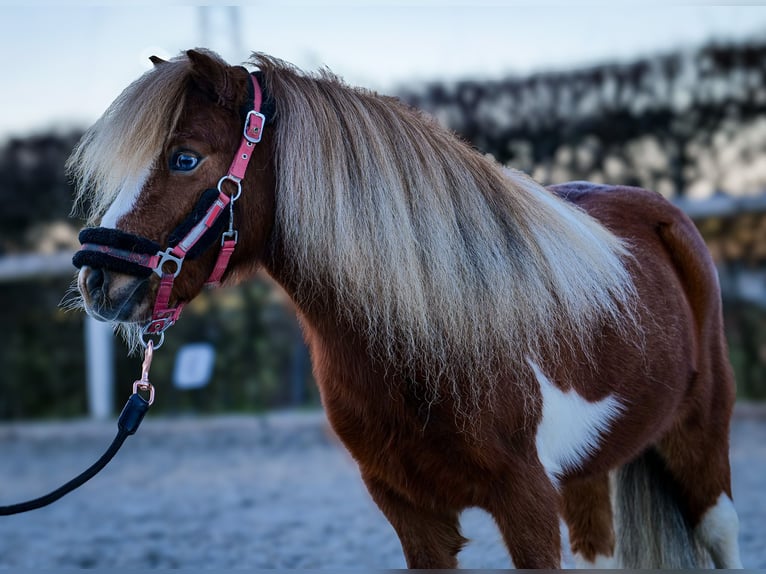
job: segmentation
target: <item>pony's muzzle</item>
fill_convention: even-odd
[[[82,297],[86,311],[95,318],[102,321],[119,322],[138,322],[146,320],[150,313],[151,304],[147,299],[150,285],[147,278],[137,277],[94,266],[82,265],[78,277],[78,288]]]

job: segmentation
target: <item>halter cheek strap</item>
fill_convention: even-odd
[[[161,336],[155,348],[161,345],[165,331],[176,322],[185,304],[181,302],[170,308],[170,299],[175,279],[178,275],[186,258],[193,259],[202,254],[217,238],[221,237],[221,246],[213,270],[204,285],[214,287],[219,286],[238,241],[238,233],[234,227],[234,205],[242,193],[242,184],[255,144],[261,141],[266,119],[261,112],[262,92],[256,75],[250,74],[251,82],[248,86],[251,105],[246,113],[241,141],[227,174],[220,179],[216,189],[205,190],[192,213],[170,234],[169,245],[164,251],[153,241],[118,230],[103,228],[88,228],[80,233],[81,250],[74,255],[73,264],[77,267],[91,265],[147,278],[153,271],[161,278],[150,322],[143,328],[143,333]],[[237,187],[232,195],[223,192],[222,187],[228,181]],[[224,214],[228,210],[228,228],[221,233],[225,226]]]
[[[228,206],[232,209],[234,200],[219,189],[218,196],[200,221],[173,247],[169,247],[164,251],[157,252],[158,261],[152,269],[161,278],[156,298],[151,321],[144,327],[143,332],[147,334],[160,335],[176,322],[186,303],[178,302],[176,307],[170,307],[169,303],[175,279],[180,272],[184,261],[198,243],[217,222]],[[205,284],[211,284],[218,268],[223,267],[222,275],[228,265],[229,260],[236,244],[236,238],[230,246],[222,245],[212,274]],[[230,210],[231,218],[229,228],[233,229],[233,210]],[[222,244],[227,243],[224,233]],[[218,285],[219,277],[214,281]]]

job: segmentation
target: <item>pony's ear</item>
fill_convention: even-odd
[[[153,55],[149,57],[149,58],[153,65],[158,66],[158,65],[166,63],[166,61],[159,57],[155,55]]]
[[[188,50],[186,54],[191,63],[191,78],[198,87],[215,102],[224,107],[237,110],[246,97],[246,87],[247,73],[244,69],[230,66],[221,60],[205,52],[194,50]]]

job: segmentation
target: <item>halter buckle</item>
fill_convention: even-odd
[[[165,275],[171,274],[176,278],[180,272],[183,262],[183,258],[180,258],[172,254],[173,247],[169,247],[164,251],[158,251],[157,254],[159,261],[153,271],[161,278]],[[165,264],[169,262],[176,265],[175,271],[165,270]]]
[[[230,229],[222,234],[221,241],[222,247],[227,240],[233,240],[236,244],[238,241],[238,230]]]
[[[243,137],[248,141],[252,143],[258,143],[262,140],[263,128],[266,122],[265,116],[259,112],[254,110],[249,112],[246,117],[245,126],[243,132]]]

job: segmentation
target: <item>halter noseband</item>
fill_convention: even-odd
[[[73,263],[78,269],[86,264],[147,278],[154,272],[161,278],[151,319],[142,330],[142,343],[144,335],[157,335],[161,338],[154,348],[158,348],[164,340],[164,332],[177,321],[185,304],[179,301],[175,307],[170,307],[169,302],[174,282],[181,270],[184,260],[198,257],[220,237],[221,246],[215,265],[204,285],[213,287],[218,286],[226,270],[238,240],[238,232],[234,228],[233,206],[242,193],[241,183],[252,155],[252,147],[261,140],[266,118],[260,111],[263,97],[256,74],[250,74],[251,81],[248,85],[249,96],[242,137],[239,147],[226,175],[219,180],[217,188],[205,190],[191,213],[169,236],[168,247],[164,250],[154,241],[119,230],[100,227],[83,229],[78,237],[83,247],[73,256]],[[228,180],[236,186],[236,191],[232,196],[222,192],[222,186]],[[228,229],[223,215],[228,206]]]

